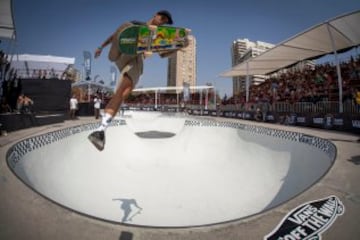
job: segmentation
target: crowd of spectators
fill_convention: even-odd
[[[153,92],[149,93],[144,93],[134,94],[130,95],[128,99],[125,102],[126,104],[131,105],[154,105],[155,103],[155,94],[156,93]],[[163,94],[159,94],[157,99],[157,103],[163,105],[176,105],[177,103],[177,98],[176,94],[171,94],[161,93]]]
[[[275,74],[260,84],[250,86],[249,102],[246,104],[245,92],[238,96],[233,96],[229,98],[226,96],[220,100],[222,106],[226,105],[253,106],[251,110],[256,111],[257,106],[264,108],[270,109],[274,103],[279,103],[279,102],[291,104],[298,103],[311,103],[315,104],[321,102],[339,101],[339,90],[337,73],[335,64],[326,63],[313,66],[307,66],[301,70],[297,69],[289,69],[280,73]],[[360,88],[360,56],[352,57],[347,61],[341,63],[340,66],[342,79],[343,95],[342,101],[356,105],[356,95]],[[153,93],[142,93],[130,96],[125,102],[130,105],[155,105],[155,94]],[[159,105],[173,105],[177,104],[177,98],[176,94],[166,94],[162,93],[157,99]],[[200,101],[199,93],[192,93],[188,104],[194,104],[205,103],[205,94],[202,95],[203,99]],[[214,96],[208,96],[210,102]],[[180,102],[182,102],[182,95],[180,95]]]
[[[335,65],[328,63],[314,66],[315,67],[307,67],[301,70],[289,70],[271,77],[264,82],[258,85],[252,85],[250,88],[250,94],[249,103],[269,103],[270,105],[277,102],[285,102],[291,104],[301,102],[305,102],[316,103],[322,101],[339,101],[338,84],[338,77]],[[343,92],[343,102],[353,102],[358,87],[360,87],[360,56],[355,57],[357,58],[351,57],[349,61],[340,63]],[[245,93],[241,96],[236,96],[229,99],[225,99],[222,103],[223,105],[230,104],[245,104]]]

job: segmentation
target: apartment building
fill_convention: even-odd
[[[274,44],[264,42],[260,41],[253,42],[246,38],[244,39],[238,39],[233,42],[231,48],[232,66],[235,66],[247,60],[247,59],[255,57],[275,46]],[[246,84],[245,82],[246,76],[237,76],[233,78],[233,95],[239,95],[245,91]],[[265,80],[265,76],[261,75],[256,75],[254,76],[249,76],[251,84],[257,84]]]
[[[183,86],[184,82],[192,86],[196,86],[196,40],[194,36],[190,35],[189,38],[189,46],[181,51],[177,51],[173,56],[169,57],[168,63],[167,86],[178,86],[176,87]]]

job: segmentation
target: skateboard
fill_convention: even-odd
[[[119,34],[118,38],[119,48],[120,52],[131,55],[134,55],[145,52],[159,52],[163,51],[180,49],[186,46],[186,38],[190,31],[184,28],[165,26],[156,26],[138,25],[134,25],[136,26],[131,26],[125,29]]]

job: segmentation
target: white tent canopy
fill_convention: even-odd
[[[61,75],[69,66],[75,64],[75,58],[71,57],[66,57],[47,55],[23,54],[13,55],[10,57],[13,59],[11,63],[11,68],[16,69],[18,76],[25,78],[32,77],[33,71],[36,70],[36,71],[40,70],[53,71],[59,75]]]
[[[12,13],[12,1],[10,0],[0,0],[0,36],[1,38],[5,38],[14,39],[15,37],[15,28]]]
[[[14,59],[18,61],[22,61],[39,62],[46,62],[57,63],[70,64],[74,64],[75,62],[75,58],[67,57],[56,56],[50,55],[45,55],[27,54],[21,54],[19,55],[14,55]]]
[[[307,59],[312,59],[335,51],[339,51],[360,45],[360,29],[359,25],[360,21],[360,11],[356,11],[351,13],[338,17],[315,26],[277,45],[271,49],[254,58],[252,58],[235,66],[230,70],[224,72],[219,76],[226,77],[254,75],[265,75]]]

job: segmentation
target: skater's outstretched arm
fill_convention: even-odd
[[[113,41],[114,35],[113,33],[112,35],[107,38],[95,51],[94,57],[96,58],[100,56],[103,48],[104,48]]]

